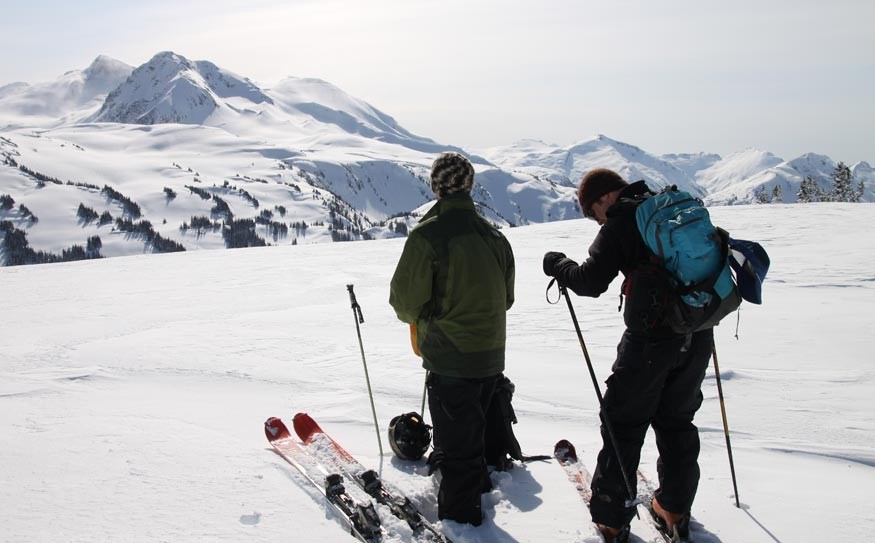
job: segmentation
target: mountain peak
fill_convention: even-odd
[[[168,62],[187,67],[193,67],[192,62],[185,57],[172,51],[163,51],[154,55],[146,64],[147,65],[151,64],[164,63]]]
[[[85,80],[94,82],[99,86],[104,86],[99,83],[106,83],[113,86],[104,90],[103,92],[109,92],[130,75],[133,70],[133,67],[123,62],[105,55],[98,55],[89,66],[82,71],[82,75]]]
[[[123,62],[103,54],[97,56],[87,68],[83,72],[92,74],[96,73],[113,72],[121,70],[133,71],[133,67]]]
[[[788,162],[792,165],[808,165],[826,167],[824,166],[834,167],[834,163],[830,157],[812,152],[808,152]]]
[[[156,54],[146,63],[136,68],[128,79],[109,95],[94,120],[98,121],[137,124],[181,123],[186,124],[202,124],[218,109],[235,109],[224,100],[242,98],[254,104],[273,101],[252,82],[206,61],[192,61],[172,51],[164,51]]]

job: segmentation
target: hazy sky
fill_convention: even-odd
[[[470,148],[507,144],[524,137],[565,145],[601,133],[658,154],[706,151],[724,155],[750,147],[768,150],[788,160],[809,151],[847,162],[875,161],[875,2],[839,0],[632,1],[394,0],[245,0],[120,2],[116,0],[44,1],[6,3],[0,24],[0,83],[50,81],[68,70],[84,68],[100,53],[135,66],[168,49],[194,60],[207,60],[268,86],[289,75],[323,78],[395,117],[404,128],[444,143]]]

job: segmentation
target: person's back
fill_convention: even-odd
[[[603,444],[592,481],[593,498],[590,504],[592,518],[608,543],[624,543],[629,537],[629,524],[636,511],[627,499],[635,497],[636,481],[633,474],[627,484],[623,473],[634,474],[638,467],[641,448],[649,425],[653,427],[660,455],[657,464],[660,485],[652,504],[662,519],[684,535],[688,531],[690,514],[700,475],[697,461],[700,445],[698,431],[692,420],[703,399],[700,389],[713,347],[713,334],[710,327],[688,335],[676,333],[667,325],[659,301],[667,284],[658,279],[648,284],[647,266],[651,255],[635,222],[636,207],[651,193],[643,182],[629,184],[614,171],[597,169],[587,173],[580,184],[578,194],[583,215],[602,225],[589,250],[589,257],[579,265],[561,253],[549,252],[544,257],[543,270],[579,295],[598,297],[621,271],[625,275],[624,292],[627,296],[624,320],[626,325],[603,399],[602,416],[612,426],[613,440],[602,425]],[[616,461],[622,459],[623,467]]]
[[[470,195],[452,194],[441,199],[417,227],[412,230],[408,242],[410,251],[425,251],[432,264],[431,297],[417,316],[417,340],[425,368],[440,374],[461,377],[479,377],[496,374],[504,369],[505,315],[513,300],[513,256],[508,242],[500,232],[476,213]],[[416,301],[397,294],[410,289],[412,283],[422,282],[424,270],[408,269],[400,265],[393,279],[390,301],[400,316],[412,317],[417,308]]]
[[[505,312],[513,304],[514,262],[511,246],[500,232],[477,214],[470,195],[475,172],[469,161],[457,153],[443,153],[433,163],[431,181],[438,201],[409,235],[391,283],[390,301],[399,319],[415,327],[415,348],[422,357],[424,368],[431,371],[427,383],[429,404],[434,432],[434,450],[429,463],[442,474],[438,497],[438,518],[479,525],[482,521],[480,493],[491,488],[484,457],[486,416],[499,375],[504,368],[505,342]]]

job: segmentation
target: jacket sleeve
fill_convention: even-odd
[[[624,258],[622,242],[630,243],[634,240],[622,240],[616,234],[614,224],[607,224],[600,229],[589,249],[589,256],[583,263],[578,266],[571,259],[566,259],[561,263],[556,278],[579,296],[599,297],[608,287],[620,272]]]
[[[412,231],[406,242],[391,282],[389,303],[394,309],[399,320],[408,323],[415,323],[432,297],[432,283],[436,256],[432,248],[422,236]]]

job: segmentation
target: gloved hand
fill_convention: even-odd
[[[543,272],[548,276],[555,277],[560,268],[559,263],[566,259],[566,254],[559,252],[548,252],[544,255],[543,262]]]
[[[416,323],[410,323],[409,327],[410,331],[410,339],[412,348],[415,355],[420,357],[422,356],[419,349],[417,339],[417,327]]]

